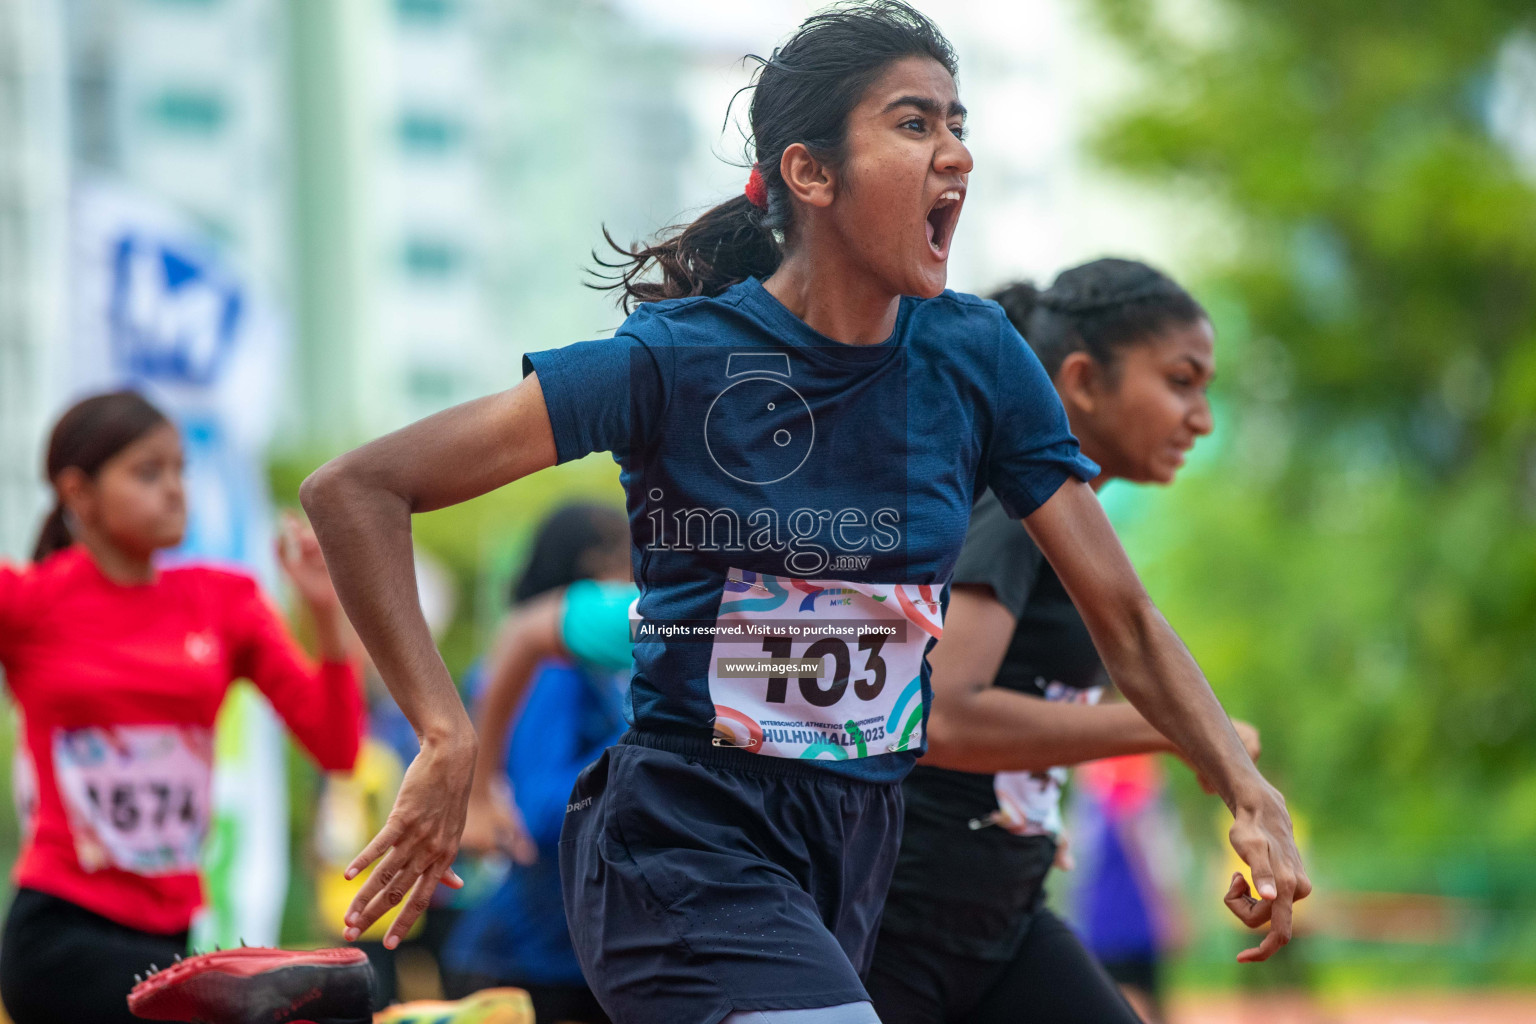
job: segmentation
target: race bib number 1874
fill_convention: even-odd
[[[710,691],[716,714],[716,742],[775,757],[840,760],[920,748],[922,740],[921,662],[928,642],[942,634],[942,614],[936,586],[812,581],[732,570],[721,601],[709,669]],[[799,662],[799,668],[778,669],[778,662]]]
[[[196,871],[209,816],[212,739],[211,730],[199,726],[139,725],[60,730],[54,734],[52,748],[56,777],[81,866],[88,872],[111,866],[145,876]]]

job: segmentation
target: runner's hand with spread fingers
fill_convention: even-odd
[[[349,879],[379,860],[346,914],[344,936],[351,942],[393,906],[406,903],[383,940],[386,948],[395,948],[427,906],[438,881],[458,889],[463,883],[452,867],[464,826],[477,750],[474,727],[433,641],[417,601],[410,525],[411,515],[464,501],[555,463],[555,444],[536,374],[509,390],[450,409],[376,440],[325,464],[305,481],[300,496],[321,545],[337,594],[395,699],[416,731],[422,748],[409,767],[386,825],[348,866]]]
[[[454,889],[463,888],[463,881],[452,868],[464,824],[468,785],[468,765],[472,764],[473,752],[425,742],[407,770],[393,808],[383,828],[346,869],[349,880],[376,860],[380,861],[354,899],[346,914],[344,938],[355,942],[367,928],[395,906],[407,901],[383,940],[385,948],[395,949],[428,906],[438,881]],[[445,791],[457,777],[462,778],[463,797]]]

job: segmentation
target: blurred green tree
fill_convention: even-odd
[[[1527,0],[1408,0],[1388,6],[1327,0],[1208,0],[1197,5],[1094,0],[1096,16],[1131,56],[1141,82],[1097,129],[1091,145],[1106,165],[1214,210],[1221,227],[1195,280],[1216,321],[1221,362],[1216,453],[1182,486],[1146,498],[1128,529],[1149,583],[1233,710],[1265,729],[1266,765],[1310,827],[1313,848],[1361,867],[1349,884],[1499,897],[1502,877],[1536,900],[1530,871],[1500,872],[1498,864],[1528,863],[1536,831],[1536,185],[1536,11]]]

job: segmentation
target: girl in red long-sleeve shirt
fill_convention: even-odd
[[[136,973],[185,951],[189,924],[202,899],[197,863],[209,819],[213,724],[229,682],[248,677],[263,691],[294,734],[325,769],[350,769],[358,751],[362,711],[357,676],[347,660],[340,609],[312,534],[290,521],[280,548],[281,564],[315,618],[322,661],[317,668],[297,649],[252,579],[202,566],[157,570],[152,556],[181,542],[186,521],[182,452],[175,427],[142,396],[122,391],[86,399],[66,412],[51,435],[46,472],[58,498],[28,568],[0,567],[0,663],[23,720],[18,744],[34,795],[15,877],[17,888],[0,947],[0,997],[15,1024],[67,1020],[77,1024],[132,1021],[125,998]]]

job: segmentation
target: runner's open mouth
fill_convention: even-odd
[[[930,246],[936,254],[945,255],[961,208],[962,194],[959,189],[949,189],[942,193],[926,217],[926,234]]]

